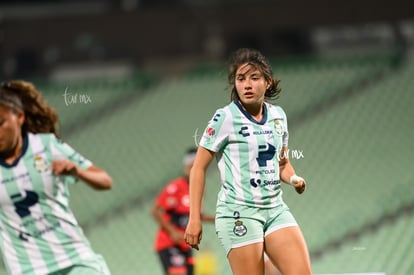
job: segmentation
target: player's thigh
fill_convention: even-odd
[[[263,243],[261,241],[260,243],[256,243],[231,249],[228,255],[228,259],[233,273],[233,275],[247,275],[245,274],[254,275],[263,275],[264,273]]]
[[[277,268],[272,262],[269,258],[265,252],[264,255],[264,263],[265,275],[281,275],[281,274]]]
[[[309,256],[307,246],[302,233],[298,226],[289,226],[276,230],[265,236],[265,250],[267,254],[272,261],[284,275],[294,275],[298,274],[305,275],[311,274],[311,269]]]

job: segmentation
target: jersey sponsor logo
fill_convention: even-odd
[[[257,187],[261,184],[261,180],[259,179],[251,178],[250,180],[250,184],[254,187],[256,188]]]
[[[215,130],[213,127],[207,127],[207,128],[205,132],[206,136],[209,138],[214,136],[216,131]]]
[[[48,222],[48,225],[43,225],[42,229],[35,228],[33,230],[32,228],[30,233],[26,232],[19,232],[19,238],[23,240],[24,241],[29,241],[29,237],[37,238],[49,232],[53,231],[57,228],[61,226],[60,225],[59,221],[55,220],[55,221]],[[47,220],[45,217],[41,217],[37,219],[31,219],[31,220],[24,223],[23,226],[33,228],[35,223],[41,223],[39,224],[46,223],[42,220]],[[44,222],[37,222],[38,221],[42,221]]]
[[[17,175],[18,176],[13,176],[8,178],[4,178],[1,180],[1,184],[4,184],[13,183],[18,180],[21,180],[26,181],[24,180],[29,179],[30,181],[30,176],[29,172],[25,172],[25,173]]]
[[[261,179],[251,178],[250,180],[250,184],[255,188],[262,186],[262,187],[272,185],[276,185],[280,183],[280,180],[264,180],[262,181]]]
[[[268,175],[273,174],[275,173],[275,169],[266,169],[257,171],[256,170],[256,174],[263,175]]]
[[[256,136],[259,135],[269,135],[270,137],[273,136],[273,131],[271,130],[267,130],[264,129],[260,130],[256,130],[251,132],[252,134]],[[250,136],[249,126],[242,126],[238,132],[238,134],[243,135],[241,136],[246,137]]]
[[[271,135],[274,133],[270,130],[262,130],[258,131],[253,131],[253,135]]]
[[[29,190],[24,190],[23,194],[19,193],[17,194],[11,195],[11,200],[12,200],[15,207],[15,212],[22,218],[23,218],[30,215],[31,213],[29,209],[31,206],[35,205],[38,201],[39,197],[37,193]]]
[[[266,145],[259,145],[258,149],[259,151],[258,156],[256,159],[259,166],[260,167],[266,167],[268,161],[273,159],[276,153],[276,149],[272,144],[268,143],[264,144]]]
[[[37,204],[39,200],[39,196],[36,192],[29,190],[23,190],[23,192],[11,196],[11,200],[12,200],[15,207],[15,211],[22,220],[18,234],[19,238],[24,241],[29,241],[29,237],[37,238],[47,233],[48,232],[53,231],[60,226],[59,221],[51,217],[44,215],[36,217],[33,217],[30,208]]]
[[[280,180],[264,180],[264,184],[262,185],[266,186],[271,185],[276,185],[280,183]]]
[[[257,162],[260,169],[255,171],[256,175],[274,175],[277,171],[273,167],[273,163],[270,167],[267,162],[273,160],[276,154],[276,147],[269,143],[266,143],[268,144],[258,146],[258,155],[256,159]],[[252,178],[250,179],[250,183],[254,188],[261,186],[275,185],[279,184],[279,180],[262,180],[258,178]]]
[[[245,235],[247,232],[247,228],[243,223],[242,221],[238,220],[235,223],[235,225],[233,229],[233,231],[235,235],[240,237]]]

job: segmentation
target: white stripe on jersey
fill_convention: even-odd
[[[256,156],[254,156],[250,153],[255,151],[255,148],[258,148],[259,144],[257,139],[252,139],[248,144],[248,148],[249,156],[248,154],[249,162],[249,173],[250,179],[256,177],[256,176],[253,171],[256,169],[257,164],[256,160]],[[262,194],[262,190],[259,188],[254,187],[253,185],[249,184],[250,186],[250,190],[253,196],[253,200],[255,204],[255,206],[259,206],[257,202],[261,202]],[[246,118],[243,117],[243,121],[245,124],[249,123]]]
[[[85,238],[83,232],[81,228],[76,228],[67,223],[61,223],[61,225],[65,232],[67,232],[70,237],[72,242],[72,246],[76,251],[81,259],[89,259],[93,257],[95,255],[89,245],[89,241]]]
[[[12,242],[10,237],[8,233],[5,229],[6,228],[3,224],[2,220],[0,220],[0,227],[1,239],[3,240],[2,245],[2,250],[4,251],[8,251],[8,253],[4,253],[3,257],[7,258],[6,262],[7,268],[10,272],[12,271],[16,273],[17,274],[22,274],[21,266],[19,264],[15,264],[13,263],[18,263],[18,259],[16,251],[14,247],[11,242]]]
[[[42,255],[40,250],[34,239],[26,242],[24,241],[21,242],[25,248],[26,253],[30,254],[30,261],[32,266],[37,268],[36,270],[43,273],[47,273],[48,269]],[[17,176],[22,175],[28,171],[26,167],[22,158],[19,162],[17,166],[12,169],[16,178],[16,184],[21,193],[23,199],[27,196],[26,190],[34,190],[31,181],[26,177],[19,177]],[[11,221],[9,222],[16,221],[15,225],[18,230],[30,234],[30,232],[20,226],[25,223],[24,220],[15,213],[8,212],[8,219]],[[35,205],[30,207],[30,211],[35,220],[37,218],[36,214],[43,213],[38,203]],[[40,230],[38,223],[34,222],[30,224],[38,230]],[[30,151],[30,149],[27,150]]]

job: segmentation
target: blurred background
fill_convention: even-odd
[[[186,149],[195,145],[215,110],[229,103],[230,93],[226,81],[226,63],[229,53],[240,47],[253,47],[263,52],[271,61],[275,77],[281,80],[282,95],[274,103],[282,106],[287,113],[290,132],[291,161],[299,174],[307,179],[308,191],[299,197],[288,185],[283,186],[285,200],[298,220],[307,241],[315,274],[331,274],[381,272],[391,275],[414,275],[414,157],[414,107],[414,2],[402,0],[299,1],[231,0],[61,0],[47,1],[1,0],[0,5],[0,75],[2,80],[17,78],[31,80],[60,114],[60,131],[63,139],[112,175],[114,182],[113,190],[101,193],[93,191],[81,183],[71,187],[71,207],[96,251],[105,257],[113,274],[129,275],[138,274],[158,275],[163,273],[153,246],[157,225],[149,213],[155,198],[165,184],[182,173],[181,160]],[[224,275],[231,274],[225,255],[216,238],[213,225],[206,224],[196,270],[198,275]],[[205,212],[214,214],[216,195],[220,186],[217,168],[214,163],[208,170],[206,187]],[[6,273],[1,263],[0,274]]]

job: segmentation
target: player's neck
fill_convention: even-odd
[[[22,139],[20,136],[16,143],[16,145],[12,148],[6,151],[2,152],[0,152],[0,157],[5,163],[9,164],[13,164],[14,161],[21,155],[22,151],[22,143],[23,145]]]
[[[252,117],[254,119],[259,122],[262,120],[263,116],[263,103],[257,104],[244,104],[240,102],[240,104]]]

